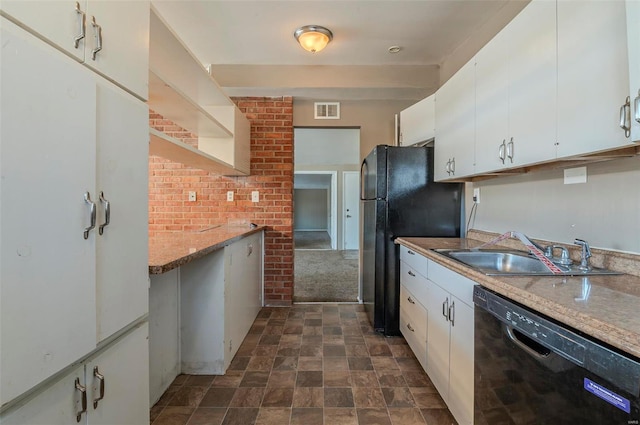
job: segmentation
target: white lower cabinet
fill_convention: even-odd
[[[473,289],[475,282],[419,254],[413,250],[401,245],[400,250],[400,329],[404,337],[457,421],[461,425],[469,425],[473,423],[474,409],[474,322]]]
[[[237,241],[226,247],[185,265],[180,268],[180,326],[181,372],[192,374],[224,374],[262,306],[262,231]]]
[[[78,423],[82,424],[119,425],[136,425],[149,423],[149,406],[148,383],[149,376],[148,357],[148,323],[143,323],[111,344],[93,357],[88,359],[13,409],[0,416],[0,422],[4,425],[66,425]]]
[[[436,263],[430,261],[428,287],[429,297],[426,307],[429,312],[427,351],[427,373],[436,387],[459,424],[473,424],[474,378],[474,313],[472,297],[474,282]]]

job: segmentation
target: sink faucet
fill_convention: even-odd
[[[575,239],[574,242],[577,245],[581,246],[582,251],[581,252],[581,260],[580,265],[577,267],[582,270],[587,271],[591,269],[591,267],[589,264],[589,258],[592,256],[588,242],[584,240],[579,239]]]
[[[550,259],[558,264],[563,265],[572,265],[572,260],[570,259],[568,250],[565,247],[557,245],[551,245],[546,247],[544,252],[546,257]],[[561,250],[561,257],[554,257],[553,252],[557,249]]]

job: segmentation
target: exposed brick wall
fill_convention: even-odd
[[[245,113],[251,124],[251,150],[250,177],[227,177],[185,167],[180,164],[152,155],[149,160],[149,233],[172,230],[195,230],[218,224],[234,223],[245,221],[267,226],[265,234],[265,304],[270,305],[289,305],[293,296],[293,137],[293,102],[291,97],[272,98],[233,98],[240,110]],[[150,126],[193,146],[197,146],[197,136],[181,128],[151,110],[150,115]],[[254,189],[260,191],[260,203],[251,203],[251,193]],[[197,191],[197,202],[188,202],[188,191]],[[228,203],[226,196],[228,190],[234,190],[234,201]]]

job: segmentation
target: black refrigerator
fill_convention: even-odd
[[[399,248],[394,242],[397,237],[460,237],[463,189],[461,183],[434,183],[433,163],[434,159],[433,147],[400,147],[380,145],[375,147],[362,163],[360,198],[363,215],[361,265],[362,299],[369,319],[376,331],[388,336],[400,335],[399,326]]]

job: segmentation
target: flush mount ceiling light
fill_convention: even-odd
[[[388,52],[394,54],[392,53],[397,53],[401,51],[402,49],[402,47],[400,46],[392,46],[388,48]]]
[[[332,32],[328,29],[324,27],[316,25],[306,25],[295,30],[294,36],[301,46],[306,50],[312,53],[318,52],[325,48],[328,43],[332,40],[333,36]]]

